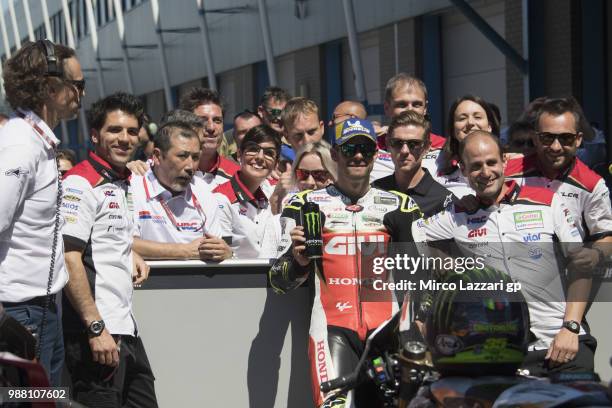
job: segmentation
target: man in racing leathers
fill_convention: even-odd
[[[321,383],[352,372],[362,354],[365,339],[369,333],[394,314],[399,308],[392,296],[385,297],[383,301],[369,301],[366,277],[372,276],[366,255],[386,253],[388,242],[398,236],[400,228],[407,229],[411,222],[419,218],[421,214],[415,203],[406,194],[383,191],[369,186],[369,177],[377,153],[376,138],[372,124],[366,120],[350,119],[336,126],[332,157],[338,164],[337,182],[324,189],[298,193],[285,208],[281,216],[282,236],[278,254],[283,253],[270,270],[269,275],[271,286],[280,294],[295,288],[311,277],[314,294],[309,343],[309,355],[314,398],[317,407],[324,403],[325,396],[318,390]],[[305,246],[304,229],[301,225],[301,208],[308,201],[320,205],[323,246],[322,259],[314,261],[304,255]],[[375,393],[358,388],[356,392],[326,401],[324,406],[374,406]],[[362,248],[361,243],[375,243],[369,245]]]
[[[591,283],[590,275],[584,273],[588,264],[590,249],[581,249],[582,239],[569,210],[560,196],[545,188],[522,186],[503,178],[506,165],[498,139],[488,132],[476,131],[467,136],[460,147],[461,167],[480,204],[476,211],[470,212],[454,203],[445,211],[427,219],[413,223],[413,236],[416,241],[434,241],[454,239],[463,254],[470,254],[483,260],[485,264],[505,273],[521,284],[523,293],[528,301],[530,316],[530,329],[537,339],[530,344],[524,366],[534,375],[544,375],[559,371],[593,371],[594,340],[581,324]],[[569,278],[565,287],[553,246],[556,241],[560,243],[560,248],[571,259],[568,264]]]

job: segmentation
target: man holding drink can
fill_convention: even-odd
[[[276,293],[285,293],[297,287],[313,275],[314,298],[310,329],[309,353],[314,400],[318,407],[325,403],[325,395],[318,390],[321,383],[352,372],[359,359],[368,334],[393,315],[397,308],[395,301],[365,301],[363,295],[367,288],[367,278],[371,272],[366,265],[365,247],[361,243],[368,243],[368,254],[386,254],[388,243],[398,237],[401,226],[421,217],[417,204],[404,194],[385,191],[370,187],[369,178],[377,154],[376,135],[372,125],[368,120],[350,119],[336,126],[331,158],[338,163],[338,177],[336,182],[323,189],[298,193],[284,209],[280,219],[282,234],[279,250],[280,257],[269,271],[270,282]],[[362,387],[338,398],[348,407],[356,403],[369,406],[376,394]]]

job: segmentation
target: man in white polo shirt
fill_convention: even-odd
[[[484,259],[485,264],[505,273],[522,284],[522,290],[528,300],[530,316],[530,329],[537,339],[529,345],[529,353],[524,363],[533,375],[546,375],[558,371],[593,371],[594,340],[581,325],[591,284],[587,266],[589,249],[581,249],[582,239],[568,208],[560,195],[540,187],[520,186],[514,181],[505,182],[504,175],[506,164],[498,138],[488,132],[476,131],[467,136],[460,147],[461,166],[463,173],[476,193],[479,205],[475,211],[468,211],[459,204],[451,204],[446,210],[427,219],[414,222],[412,228],[415,241],[436,241],[454,239],[463,254],[475,255]],[[559,247],[569,258],[567,284],[563,282],[553,243],[558,241]]]
[[[143,106],[133,95],[118,92],[96,102],[91,106],[89,120],[94,151],[89,153],[89,157],[67,172],[64,179],[65,191],[62,212],[66,222],[62,230],[65,246],[65,257],[70,279],[65,290],[63,318],[66,348],[66,366],[72,377],[72,398],[86,406],[95,407],[139,406],[157,407],[154,385],[154,378],[132,311],[133,285],[139,285],[148,275],[148,267],[132,247],[134,228],[128,193],[130,171],[125,167],[138,142],[138,133],[142,124]]]
[[[200,177],[194,177],[200,158],[200,144],[198,136],[191,126],[192,120],[199,121],[198,117],[190,112],[177,110],[168,113],[155,138],[155,146],[153,156],[153,167],[143,176],[133,177],[131,185],[134,205],[135,230],[134,248],[136,252],[147,258],[220,260],[231,255],[231,248],[219,237],[220,231],[217,214],[217,204],[207,184]]]
[[[39,41],[35,43],[28,42],[4,63],[4,83],[7,100],[16,113],[0,130],[0,184],[2,188],[0,204],[0,300],[7,313],[29,329],[39,340],[39,361],[45,368],[54,387],[60,385],[64,354],[62,327],[55,304],[55,295],[64,287],[68,278],[64,263],[63,240],[59,232],[60,218],[57,214],[60,195],[56,157],[56,148],[59,142],[52,130],[63,119],[71,119],[76,116],[84,90],[84,81],[80,65],[72,49],[46,41]]]

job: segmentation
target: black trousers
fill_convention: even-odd
[[[597,345],[596,339],[589,334],[579,336],[579,348],[575,358],[571,361],[554,367],[549,367],[548,360],[543,359],[547,355],[547,350],[542,350],[530,351],[525,359],[521,368],[529,370],[531,375],[540,376],[547,376],[551,374],[563,372],[594,372],[594,356]]]
[[[358,333],[345,328],[333,326],[328,326],[328,342],[333,363],[340,376],[346,376],[352,373],[356,366],[364,350],[365,343],[359,339]],[[377,389],[373,382],[367,380],[355,388],[354,393],[354,406],[358,408],[363,407],[373,408],[382,407],[382,403],[379,399]],[[327,405],[322,405],[325,407],[334,405],[333,401],[326,401]]]
[[[75,335],[65,334],[65,348],[66,354],[65,363],[72,381],[72,399],[89,407],[141,407],[152,408],[158,407],[154,387],[154,377],[142,341],[140,337],[126,336],[114,336],[116,341],[120,341],[119,365],[115,368],[92,361],[92,355],[87,336],[82,334]]]

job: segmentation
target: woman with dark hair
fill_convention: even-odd
[[[268,125],[260,125],[252,128],[248,131],[241,143],[238,151],[241,165],[239,170],[229,181],[216,187],[214,191],[219,207],[217,212],[218,220],[221,224],[222,236],[232,249],[234,257],[247,259],[258,258],[269,251],[268,245],[275,245],[277,235],[270,203],[265,182],[275,168],[279,158],[281,146],[281,135]]]
[[[473,131],[482,130],[490,132],[495,136],[499,136],[499,121],[493,110],[487,102],[480,97],[468,94],[454,101],[449,110],[447,126],[449,136],[446,141],[436,161],[438,171],[435,174],[435,179],[459,198],[473,193],[462,173],[459,164],[459,146],[462,140]]]

